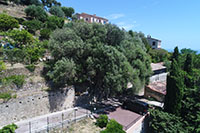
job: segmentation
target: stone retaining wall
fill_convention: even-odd
[[[6,102],[0,103],[0,127],[11,123],[26,119],[31,118],[49,113],[64,110],[73,107],[74,101],[75,91],[74,93],[74,88],[68,88],[64,90],[66,91],[59,92],[55,92],[37,91],[23,91],[23,93],[27,93],[26,96],[10,100]]]

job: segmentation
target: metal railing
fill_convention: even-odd
[[[74,108],[74,109],[67,111],[63,111],[59,112],[44,116],[39,117],[25,122],[16,124],[17,124],[19,128],[14,132],[19,133],[34,133],[43,132],[48,133],[52,130],[56,128],[60,128],[62,129],[65,127],[70,125],[70,124],[78,121],[88,117],[91,113],[90,111],[82,108]]]

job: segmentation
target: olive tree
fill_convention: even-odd
[[[134,42],[134,40],[129,38],[130,36],[124,31],[113,25],[88,24],[83,22],[73,23],[67,25],[66,28],[57,30],[52,34],[49,43],[49,49],[53,57],[53,62],[48,68],[48,75],[51,80],[53,80],[56,85],[61,86],[67,84],[83,84],[88,86],[90,94],[98,96],[99,98],[103,97],[107,97],[115,95],[120,94],[127,91],[127,84],[128,82],[132,83],[134,87],[130,90],[133,92],[141,88],[144,84],[150,72],[149,68],[150,64],[150,60],[142,47],[143,43]],[[66,79],[67,72],[70,75],[64,83],[58,82],[61,79]],[[118,39],[118,41],[112,40],[105,40],[110,37],[113,39]],[[57,71],[62,71],[63,69],[64,75]],[[133,54],[131,54],[131,50],[133,50]],[[73,64],[74,67],[69,67]],[[126,54],[127,51],[130,55]],[[118,30],[121,33],[117,33]],[[132,48],[129,50],[128,52],[128,48]]]

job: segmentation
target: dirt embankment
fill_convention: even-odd
[[[13,4],[10,3],[6,5],[7,4],[1,4],[0,2],[0,13],[5,13],[11,16],[18,18],[25,18],[26,16],[25,12],[24,11],[26,7],[26,6],[17,5]]]

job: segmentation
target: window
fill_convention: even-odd
[[[156,42],[154,41],[152,44],[152,46],[156,46]]]
[[[84,20],[88,21],[90,19],[87,18]]]

